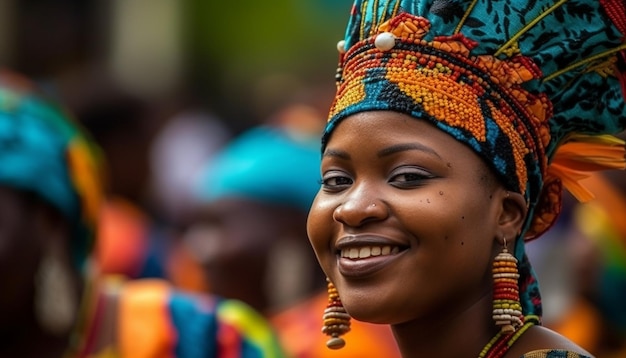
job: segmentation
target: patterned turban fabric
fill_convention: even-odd
[[[586,201],[594,196],[579,182],[591,171],[624,168],[624,142],[610,135],[623,131],[626,125],[625,89],[626,85],[626,4],[623,0],[515,1],[358,0],[354,3],[344,39],[338,45],[340,56],[336,77],[337,91],[322,141],[322,151],[337,125],[348,116],[364,111],[387,110],[403,113],[429,122],[475,151],[490,167],[508,190],[523,194],[527,202],[528,216],[515,249],[520,271],[520,294],[524,316],[541,316],[541,303],[537,281],[524,250],[524,242],[538,237],[554,223],[561,209],[562,188],[566,188],[579,200]]]
[[[0,71],[0,184],[35,194],[58,210],[70,223],[72,230],[72,257],[76,265],[81,269],[92,248],[102,194],[102,184],[100,154],[94,145],[83,133],[63,109],[35,94],[30,85],[11,73]]]

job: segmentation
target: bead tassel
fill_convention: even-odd
[[[520,303],[518,282],[519,274],[517,268],[517,260],[514,256],[510,254],[505,246],[502,252],[498,254],[494,260],[492,270],[494,281],[493,306],[493,318],[496,325],[500,327],[502,333],[505,334],[516,332],[517,328],[523,325],[522,308]]]
[[[323,325],[322,332],[331,337],[326,344],[329,349],[339,349],[345,346],[345,340],[339,337],[350,331],[350,316],[345,309],[342,304],[337,290],[330,280],[327,278],[329,300],[323,316]]]

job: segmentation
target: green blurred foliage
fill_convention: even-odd
[[[337,56],[334,44],[342,37],[351,2],[347,0],[328,1],[278,0],[257,1],[251,0],[220,2],[203,0],[189,0],[189,6],[186,12],[189,21],[188,36],[193,47],[192,52],[198,59],[213,63],[236,78],[248,78],[264,72],[283,71],[317,71],[323,67],[334,66]]]
[[[193,78],[208,91],[217,105],[225,105],[223,101],[233,101],[237,98],[248,101],[251,89],[258,80],[272,73],[290,73],[305,81],[333,83],[337,59],[336,44],[343,36],[352,0],[268,0],[264,1],[248,0],[232,1],[188,0],[185,11],[185,37],[190,54],[190,65]]]

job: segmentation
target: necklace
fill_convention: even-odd
[[[539,324],[539,316],[525,316],[524,320],[524,324],[520,329],[515,332],[507,334],[500,332],[491,339],[483,349],[479,355],[479,358],[500,358],[504,356],[515,342],[532,326]]]

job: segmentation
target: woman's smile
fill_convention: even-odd
[[[402,244],[398,242],[381,236],[371,235],[352,235],[344,237],[337,241],[336,247],[337,265],[340,273],[347,278],[362,278],[374,274],[388,266],[401,257],[404,252],[409,248],[409,244]]]

